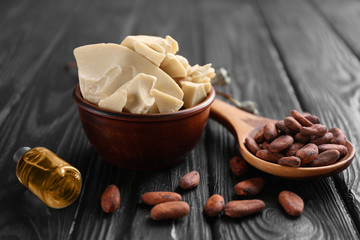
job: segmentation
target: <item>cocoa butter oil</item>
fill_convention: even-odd
[[[60,158],[54,153],[47,149],[42,147],[33,148],[23,147],[18,150],[14,155],[14,160],[18,160],[16,170],[16,174],[19,181],[33,193],[43,202],[48,206],[52,208],[63,208],[69,205],[76,200],[79,195],[81,188],[81,175],[78,170]]]

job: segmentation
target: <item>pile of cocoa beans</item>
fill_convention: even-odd
[[[268,123],[260,130],[256,134],[254,138],[248,137],[245,140],[245,144],[250,152],[251,152],[259,158],[285,166],[298,167],[318,167],[333,164],[347,154],[348,150],[346,146],[346,138],[344,133],[338,128],[332,128],[328,130],[327,127],[321,124],[319,118],[309,113],[300,113],[293,109],[290,116],[282,120],[275,123]]]

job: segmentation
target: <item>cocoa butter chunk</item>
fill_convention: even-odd
[[[258,150],[260,150],[260,147],[259,146],[254,139],[250,137],[246,137],[245,140],[245,144],[250,151],[251,152],[255,155]]]
[[[346,143],[346,138],[344,133],[338,128],[331,128],[330,130],[329,128],[329,132],[333,134],[333,138],[331,142],[332,144],[336,144],[345,145]]]
[[[315,159],[315,160],[310,163],[310,166],[314,167],[325,166],[335,163],[340,157],[340,152],[336,150],[328,150],[319,154]]]
[[[284,120],[284,122],[285,126],[292,130],[296,131],[298,132],[302,126],[295,118],[291,117],[286,117]]]
[[[309,127],[313,125],[313,123],[311,122],[304,116],[302,114],[295,110],[293,110],[292,109],[291,114],[300,124],[304,126]]]
[[[282,191],[279,195],[279,201],[281,205],[286,212],[288,214],[292,216],[300,216],[303,211],[304,207],[304,203],[301,197],[294,193],[290,191]]]
[[[296,156],[297,158],[298,156],[301,160],[302,165],[305,165],[312,162],[318,155],[319,149],[318,151],[318,147],[315,144],[309,143],[297,151]]]
[[[155,191],[157,192],[150,192],[144,193],[141,197],[141,202],[144,204],[152,206],[160,203],[172,201],[181,201],[182,199],[181,195],[177,193],[173,192],[159,191]]]
[[[348,152],[348,151],[347,147],[343,145],[333,144],[323,144],[318,146],[319,152],[321,153],[328,150],[337,150],[341,153],[340,154],[341,157],[346,155]]]
[[[280,158],[284,157],[283,155],[279,153],[275,153],[271,152],[270,151],[266,149],[262,149],[262,150],[257,151],[256,156],[257,157],[267,161],[273,162],[277,162]]]
[[[231,201],[226,204],[224,208],[225,215],[228,216],[232,218],[239,218],[254,214],[263,210],[265,206],[265,203],[261,200],[256,199],[252,200],[243,200]]]
[[[276,127],[274,123],[269,123],[264,126],[264,138],[269,142],[270,142],[276,138],[277,138],[279,134]]]
[[[240,182],[239,183],[235,185],[234,189],[236,193],[237,194],[241,196],[252,196],[258,194],[263,188],[265,184],[265,180],[263,178],[259,177],[254,177],[256,178],[251,178],[247,180]]]
[[[294,140],[291,136],[287,135],[283,135],[281,136],[280,136],[274,140],[273,140],[269,146],[269,150],[272,152],[279,152],[283,150],[288,148],[289,147],[293,144]]]
[[[323,135],[324,136],[313,138],[310,142],[315,144],[318,145],[330,143],[333,139],[333,134],[330,132],[328,132]]]
[[[190,209],[190,207],[188,203],[181,201],[173,201],[169,202],[166,202],[155,205],[151,210],[151,218],[154,220],[160,220],[177,219],[185,217],[188,213]]]
[[[278,164],[285,166],[295,167],[299,167],[301,165],[301,161],[300,158],[293,156],[289,156],[291,157],[284,157],[278,160]]]
[[[320,137],[324,135],[327,131],[327,127],[323,125],[319,124],[315,124],[309,127],[301,127],[300,129],[300,133],[307,136],[315,136]]]
[[[208,200],[205,206],[204,211],[205,215],[209,217],[214,217],[220,214],[223,209],[225,205],[225,203],[224,199],[221,195],[217,194],[213,194]]]

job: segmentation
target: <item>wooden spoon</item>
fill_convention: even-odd
[[[264,172],[281,177],[293,179],[315,179],[333,175],[342,171],[350,165],[354,157],[355,152],[351,143],[347,141],[346,146],[348,149],[348,154],[335,163],[327,166],[317,167],[299,167],[297,168],[285,166],[263,160],[255,156],[248,150],[244,144],[245,139],[247,136],[254,137],[257,131],[261,129],[266,123],[276,122],[276,120],[266,118],[251,114],[237,108],[216,98],[211,107],[210,116],[214,119],[222,124],[233,133],[233,135],[237,138],[240,148],[241,154],[247,162],[256,168]]]

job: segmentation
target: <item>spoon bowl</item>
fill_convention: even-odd
[[[292,167],[284,166],[261,159],[252,154],[245,145],[245,137],[254,137],[257,132],[267,123],[275,123],[276,120],[265,118],[248,113],[222,101],[217,99],[216,98],[211,107],[210,116],[222,124],[233,133],[239,143],[240,151],[244,159],[252,166],[264,172],[280,177],[292,179],[315,179],[330,176],[339,173],[348,167],[351,163],[354,157],[355,152],[351,143],[347,141],[346,146],[348,149],[348,153],[344,157],[333,164],[327,166],[315,167],[300,167],[296,168]]]

